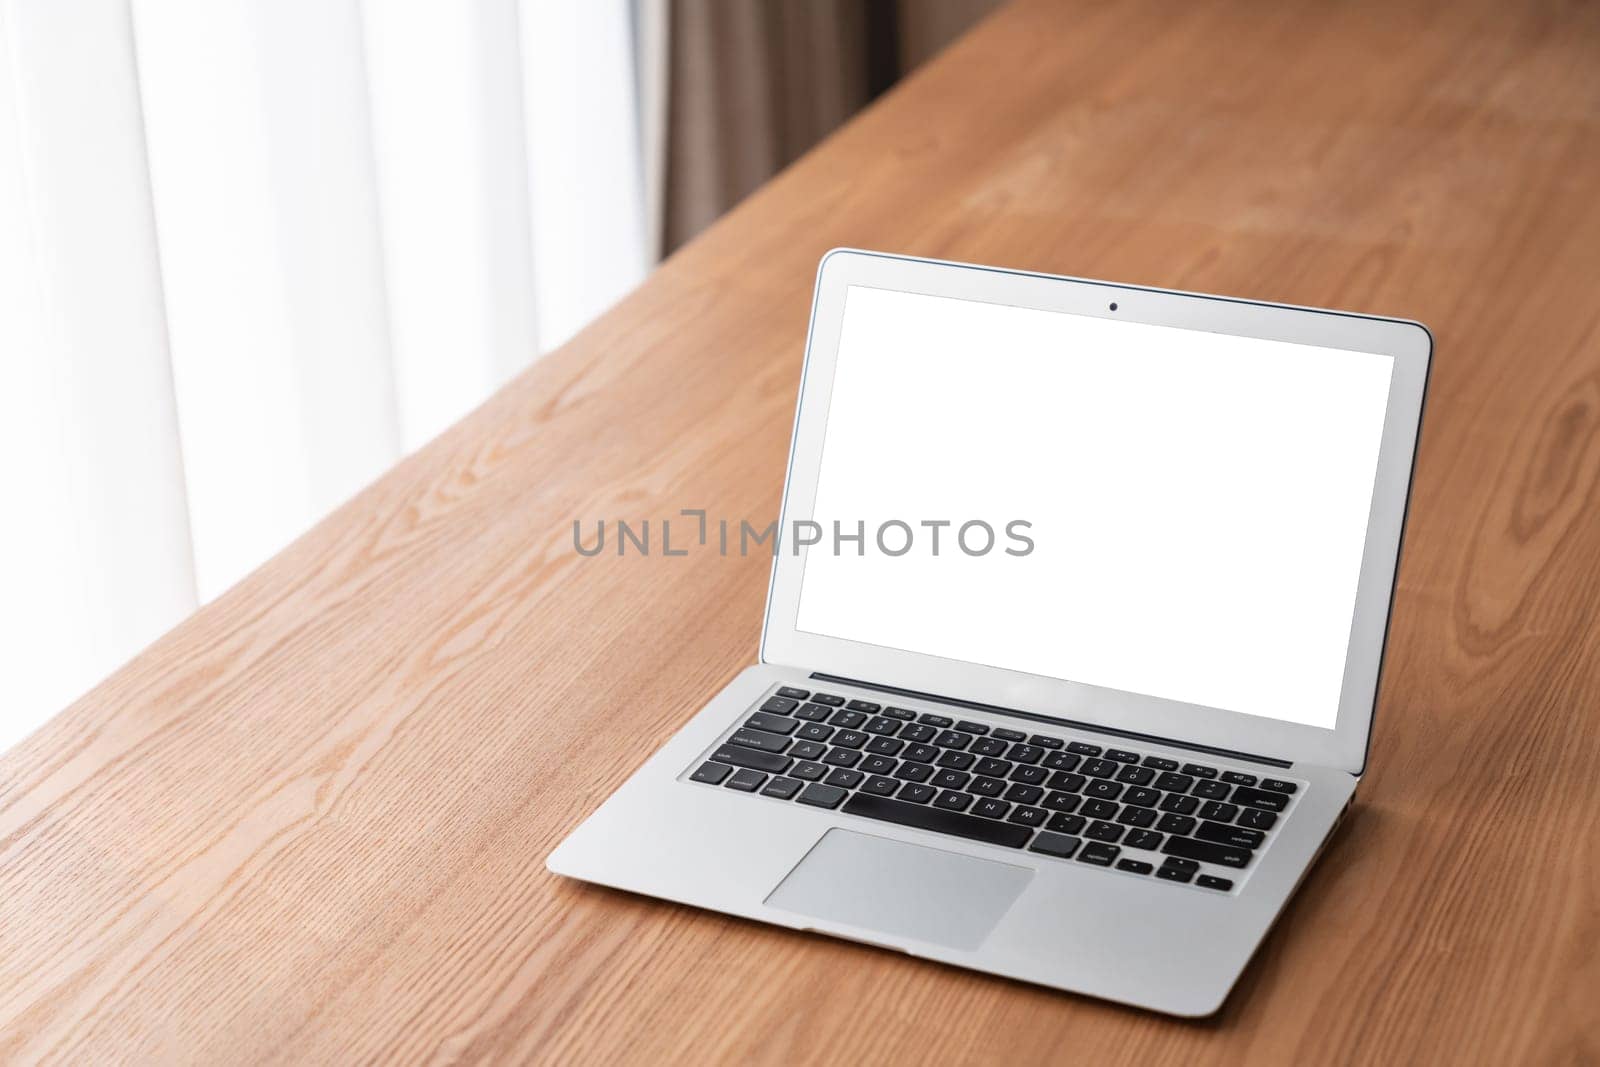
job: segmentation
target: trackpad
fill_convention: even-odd
[[[839,829],[830,829],[766,899],[768,905],[793,912],[961,949],[976,949],[1034,876],[1033,869]]]

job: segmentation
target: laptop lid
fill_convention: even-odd
[[[1245,753],[1361,771],[1365,764],[1431,349],[1431,335],[1412,322],[837,249],[820,264],[762,642],[763,661]]]

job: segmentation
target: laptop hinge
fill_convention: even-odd
[[[808,675],[812,679],[902,696],[945,705],[1068,727],[1077,730],[1130,739],[1154,742],[1169,747],[1210,754],[1280,768],[1293,767],[1292,761],[1091,723],[908,689],[890,685],[848,678],[815,671]]]

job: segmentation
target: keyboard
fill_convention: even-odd
[[[1055,734],[1034,733],[961,718],[783,685],[767,695],[685,777],[693,783],[905,826],[1206,890],[1229,893],[1289,811],[1302,783]]]

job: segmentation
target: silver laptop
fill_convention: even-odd
[[[759,658],[700,710],[547,859],[558,874],[1180,1016],[1215,1012],[1347,810],[1365,767],[1431,349],[1430,333],[1414,322],[838,249],[821,261],[780,521],[741,549],[775,554]]]

